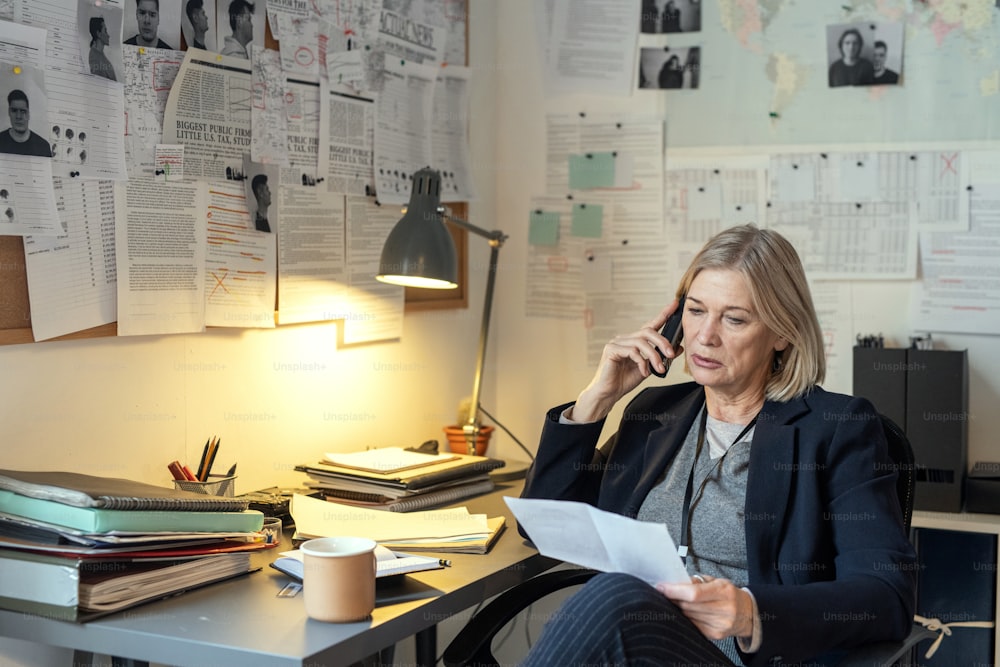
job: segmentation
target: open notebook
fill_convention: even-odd
[[[427,557],[394,552],[385,547],[378,545],[375,550],[377,561],[376,578],[380,578],[440,568],[445,567],[438,558]],[[299,582],[303,581],[303,559],[302,552],[297,549],[280,553],[271,566]]]

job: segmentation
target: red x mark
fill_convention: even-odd
[[[958,156],[958,153],[953,153],[950,157],[946,155],[942,154],[940,156],[944,163],[944,166],[940,175],[942,177],[949,171],[957,175],[959,174],[955,168],[954,163]]]
[[[228,271],[225,271],[221,276],[216,274],[215,272],[211,272],[212,277],[216,280],[216,284],[211,291],[210,296],[213,296],[220,287],[227,295],[229,293],[227,288],[223,284],[223,282],[228,275]]]

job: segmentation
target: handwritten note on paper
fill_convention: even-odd
[[[679,583],[690,580],[671,537],[664,524],[638,521],[624,516],[604,511],[580,502],[505,497],[505,501],[540,553],[546,556],[606,572],[619,572],[631,574],[653,585],[660,582]]]

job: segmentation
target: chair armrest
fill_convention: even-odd
[[[881,642],[866,645],[852,650],[837,667],[891,667],[921,641],[935,637],[937,633],[915,623],[906,639],[901,641]]]
[[[468,665],[497,665],[491,653],[491,645],[495,635],[528,606],[557,590],[586,583],[598,571],[586,569],[566,569],[548,572],[534,577],[502,593],[470,619],[445,650],[443,656],[445,667],[462,667]]]

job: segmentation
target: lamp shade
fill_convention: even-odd
[[[383,246],[377,280],[388,283],[415,287],[445,289],[457,287],[458,274],[457,255],[454,243],[439,209],[441,180],[439,172],[425,167],[414,174],[410,200],[405,213],[389,234]]]

